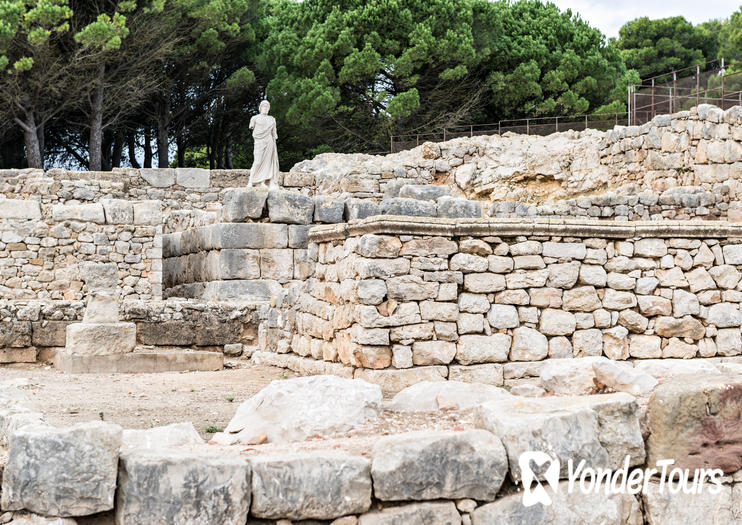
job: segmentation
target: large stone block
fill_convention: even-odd
[[[688,493],[684,490],[676,490],[678,481],[675,477],[672,490],[666,484],[660,492],[660,484],[655,482],[646,485],[647,490],[642,492],[645,512],[645,524],[654,525],[690,523],[726,524],[738,523],[739,489],[739,485],[724,485],[717,491],[707,478],[702,490],[697,493]],[[694,486],[693,479],[694,473],[691,471],[687,487]]]
[[[481,202],[471,200],[447,197],[442,197],[437,200],[437,207],[438,217],[447,218],[482,218]]]
[[[101,224],[105,224],[105,215],[103,205],[99,203],[92,203],[90,204],[80,204],[76,205],[70,204],[58,204],[52,206],[52,219],[57,222],[69,221],[90,222]]]
[[[200,249],[210,250],[231,249],[287,248],[288,244],[288,227],[284,224],[254,223],[222,223],[199,228],[199,235],[202,239]]]
[[[162,202],[158,200],[146,200],[133,203],[133,224],[138,225],[160,225],[163,221]]]
[[[620,468],[626,456],[630,456],[630,465],[637,465],[644,462],[645,455],[636,402],[632,396],[622,393],[618,394],[572,397],[567,396],[526,399],[516,397],[489,402],[474,409],[477,426],[488,430],[501,438],[509,457],[511,478],[517,482],[522,478],[518,459],[522,453],[528,451],[545,451],[560,461],[561,477],[566,478],[569,458],[577,465],[583,458],[588,466],[594,468]]]
[[[84,516],[113,509],[122,429],[118,426],[102,422],[91,422],[63,428],[44,427],[26,427],[17,431],[10,437],[8,461],[4,470],[2,482],[2,509],[7,510],[19,510],[24,509],[50,516]]]
[[[116,523],[120,525],[161,525],[181,523],[212,525],[242,525],[246,522],[251,499],[250,468],[246,460],[239,457],[222,456],[161,450],[123,452],[120,463],[116,501]]]
[[[190,321],[163,321],[159,322],[138,322],[136,332],[137,342],[144,345],[177,346],[189,346],[195,344],[195,325]]]
[[[65,346],[66,338],[66,327],[71,323],[68,321],[63,321],[45,320],[32,323],[32,337],[31,341],[34,346],[43,347],[61,347]]]
[[[10,199],[0,198],[0,219],[35,220],[41,220],[41,211],[40,204],[37,200],[23,199]]]
[[[349,514],[363,513],[370,508],[372,490],[369,459],[340,452],[323,452],[315,451],[311,453],[301,453],[255,456],[250,459],[252,470],[252,501],[251,514],[257,517],[270,519],[285,518],[295,520],[312,519],[329,520]]]
[[[175,182],[175,169],[169,168],[143,168],[139,170],[140,176],[151,186],[159,188],[172,186]]]
[[[311,224],[314,210],[314,204],[311,198],[296,192],[273,190],[268,194],[268,213],[271,221],[276,223],[299,224]]]
[[[459,410],[468,409],[486,402],[504,397],[510,397],[509,393],[505,390],[489,384],[463,382],[454,380],[446,381],[423,381],[408,387],[399,392],[385,407],[390,410],[409,412],[433,412],[446,408],[455,408]]]
[[[457,362],[463,365],[482,363],[503,362],[507,361],[511,346],[512,338],[506,334],[497,333],[489,336],[485,335],[463,335],[459,337],[456,347],[457,348],[455,358]]]
[[[107,224],[133,224],[134,218],[134,210],[132,202],[124,199],[102,199],[101,202],[103,206],[105,215],[105,220]]]
[[[436,201],[439,197],[450,196],[450,189],[446,186],[442,186],[430,184],[423,184],[419,185],[407,184],[400,188],[398,197],[421,200]]]
[[[362,219],[373,216],[380,215],[381,213],[381,206],[371,199],[357,199],[353,198],[345,201],[345,220],[348,221],[358,219]]]
[[[697,374],[668,379],[654,389],[647,408],[647,424],[650,434],[647,443],[648,460],[653,466],[657,460],[674,459],[676,467],[692,469],[703,468],[719,468],[728,473],[742,469],[742,426],[738,423],[742,409],[742,385],[737,377],[730,376]]]
[[[311,376],[273,382],[255,395],[241,404],[220,439],[226,442],[247,442],[257,434],[266,433],[269,442],[299,441],[318,433],[326,433],[347,430],[378,417],[382,406],[382,396],[380,387],[360,380],[352,380],[331,376]]]
[[[364,369],[358,368],[354,370],[353,377],[359,379],[379,385],[384,393],[396,393],[407,387],[422,381],[445,381],[449,370],[444,366],[422,366],[397,370],[393,369],[381,370]]]
[[[381,214],[386,215],[416,216],[425,217],[435,217],[437,214],[437,205],[433,202],[420,200],[409,198],[392,198],[382,200],[381,207]]]
[[[127,322],[119,322],[115,323],[98,323],[94,324],[82,323],[71,324],[67,326],[65,351],[70,355],[95,355],[118,354],[132,352],[136,345],[136,324]]]
[[[208,189],[210,185],[210,170],[201,168],[176,168],[176,182],[177,184],[186,188],[201,189]]]
[[[382,438],[373,446],[371,471],[375,497],[384,501],[472,498],[478,500],[492,500],[497,494],[508,471],[508,464],[505,449],[499,439],[489,432],[482,430],[471,430],[463,432],[435,431],[414,432]]]
[[[223,202],[222,212],[222,219],[226,222],[239,222],[249,219],[257,219],[262,218],[268,196],[268,189],[264,187],[256,187],[254,188],[237,188],[228,190],[225,194]]]
[[[314,196],[314,222],[323,223],[339,223],[343,222],[343,218],[345,207],[345,201],[333,196]]]

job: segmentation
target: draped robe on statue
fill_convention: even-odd
[[[256,185],[264,182],[268,182],[272,185],[276,184],[279,168],[276,143],[277,135],[275,118],[269,115],[258,114],[251,118],[249,126],[253,129],[254,147],[254,161],[250,173],[250,185]]]

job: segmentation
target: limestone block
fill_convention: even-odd
[[[314,212],[314,203],[311,198],[296,192],[276,190],[270,190],[267,201],[268,212],[271,222],[277,223],[300,224],[311,224]]]
[[[505,278],[503,275],[494,273],[471,273],[464,276],[464,289],[473,293],[491,293],[503,290],[506,288]]]
[[[295,520],[313,519],[328,520],[349,514],[363,513],[370,508],[372,491],[369,460],[343,452],[331,451],[314,451],[310,453],[299,453],[255,456],[249,459],[252,470],[252,505],[250,511],[255,517],[272,519],[283,518]]]
[[[470,272],[484,272],[488,270],[489,263],[487,258],[467,253],[457,253],[450,258],[449,267],[452,270]]]
[[[702,339],[705,334],[705,329],[700,321],[690,316],[686,316],[680,319],[671,317],[657,317],[655,325],[655,332],[662,337],[676,337],[681,338],[688,337],[695,340]]]
[[[707,479],[702,490],[697,494],[693,493],[687,494],[682,491],[676,491],[677,482],[674,478],[672,490],[666,485],[660,493],[658,482],[647,484],[647,490],[641,494],[644,503],[646,522],[650,525],[656,525],[674,523],[735,523],[736,519],[737,503],[739,495],[737,486],[723,485],[716,495],[710,491],[714,487]],[[693,483],[693,472],[691,471],[689,478],[688,487]]]
[[[363,380],[380,386],[385,393],[395,393],[407,387],[422,381],[445,381],[449,370],[444,366],[426,366],[399,370],[391,369],[386,370],[356,369],[353,374],[354,378]]]
[[[205,189],[209,188],[210,184],[210,170],[201,168],[180,168],[176,168],[176,182],[177,184],[186,188]]]
[[[132,352],[136,345],[136,324],[127,322],[101,323],[91,324],[84,322],[67,325],[65,352],[70,355],[97,355],[118,354]]]
[[[636,296],[630,292],[618,291],[608,288],[605,291],[602,304],[603,308],[610,310],[621,310],[634,307],[637,303]]]
[[[507,273],[513,270],[514,264],[514,260],[510,257],[506,257],[494,255],[490,255],[488,258],[488,268],[490,272],[497,273]]]
[[[580,268],[579,273],[579,277],[578,279],[580,284],[602,287],[605,287],[607,281],[606,277],[606,273],[603,266],[582,264]]]
[[[413,216],[426,217],[435,217],[437,214],[437,207],[436,203],[430,201],[418,200],[410,198],[391,198],[387,199],[383,199],[381,203],[381,215],[388,215]]]
[[[124,199],[101,199],[101,204],[103,205],[105,217],[105,222],[108,224],[133,224],[134,220],[134,211],[132,202]]]
[[[362,514],[358,520],[357,525],[387,525],[410,524],[441,525],[457,525],[461,524],[461,518],[453,501],[437,502],[415,503],[387,508]]]
[[[398,237],[385,235],[365,234],[360,237],[356,249],[357,253],[364,257],[375,258],[393,258],[398,257],[402,244]]]
[[[578,279],[581,267],[579,263],[575,262],[559,264],[550,264],[548,268],[548,278],[546,283],[548,286],[563,289],[568,289],[575,285]]]
[[[93,203],[89,204],[80,204],[76,205],[70,204],[57,204],[52,206],[52,217],[54,221],[59,222],[68,221],[91,222],[101,224],[105,224],[105,215],[103,205],[99,203]]]
[[[739,328],[725,328],[723,329],[719,329],[716,338],[717,354],[723,356],[732,356],[742,354],[742,337]]]
[[[567,290],[564,290],[562,297],[562,308],[569,311],[590,312],[601,309],[601,302],[594,287],[592,286],[583,286]]]
[[[491,307],[486,295],[482,294],[460,293],[458,301],[459,309],[461,312],[476,313],[485,313],[489,311]]]
[[[733,376],[695,374],[668,379],[654,389],[647,408],[647,425],[650,432],[647,442],[648,463],[653,465],[660,459],[675,459],[675,467],[692,469],[701,468],[719,468],[728,473],[738,471],[742,466],[742,456],[738,453],[742,446],[742,429],[737,423],[741,407],[740,385],[738,379]]]
[[[288,227],[284,224],[254,223],[221,223],[199,228],[199,233],[203,239],[203,245],[199,249],[211,250],[232,249],[286,248],[288,244]]]
[[[732,289],[736,287],[742,277],[742,275],[734,266],[728,265],[721,265],[719,266],[715,266],[709,269],[708,273],[714,280],[719,287],[725,289]]]
[[[630,348],[627,329],[621,326],[617,326],[612,328],[603,330],[603,352],[608,358],[616,360],[623,360],[629,358],[629,348]]]
[[[539,326],[539,331],[545,335],[572,335],[576,326],[576,321],[575,317],[572,313],[561,310],[548,308],[544,310],[541,314]]]
[[[158,200],[146,200],[133,203],[133,219],[135,225],[158,225],[163,222],[162,207],[162,202]]]
[[[456,242],[443,237],[428,237],[421,239],[414,239],[404,242],[398,255],[405,255],[427,257],[435,256],[444,257],[458,252],[458,246]]]
[[[449,218],[481,218],[482,214],[481,203],[477,201],[447,197],[444,196],[437,199],[437,207],[438,217]]]
[[[380,215],[381,213],[381,208],[376,202],[370,199],[357,199],[353,198],[347,200],[345,203],[345,220],[348,221],[356,219],[362,219],[373,216]]]
[[[575,357],[594,356],[599,356],[603,354],[603,333],[598,329],[586,329],[584,330],[576,330],[573,335],[572,340],[573,352]]]
[[[492,304],[487,316],[488,321],[491,326],[496,329],[517,328],[520,323],[518,313],[515,307],[511,305]]]
[[[250,468],[247,461],[239,457],[161,450],[130,451],[122,454],[119,471],[119,481],[116,500],[116,523],[130,525],[189,523],[243,525],[246,521],[251,499]]]
[[[630,366],[625,366],[621,363],[610,360],[601,360],[592,364],[596,379],[602,384],[607,386],[618,392],[624,392],[636,396],[646,395],[650,392],[657,386],[658,382],[654,377],[641,371],[637,370]]]
[[[640,314],[633,310],[626,309],[619,312],[618,323],[634,333],[644,333],[648,326],[649,320]]]
[[[422,319],[427,320],[455,322],[460,317],[458,305],[456,303],[444,302],[439,302],[428,300],[426,301],[420,302],[420,312]],[[391,292],[390,293],[390,297],[396,299],[396,297],[392,297]],[[391,280],[387,284],[388,287]],[[478,314],[470,314],[474,316]]]
[[[558,484],[558,490],[553,493],[547,488],[551,501],[550,505],[538,505],[531,507],[525,507],[522,502],[522,496],[520,492],[505,496],[495,501],[476,508],[471,515],[473,525],[539,525],[548,523],[578,525],[598,524],[635,525],[643,523],[641,509],[635,497],[630,495],[614,494],[607,496],[602,492],[584,494],[579,490],[568,491],[569,482],[565,481]]]
[[[665,359],[650,359],[635,362],[635,370],[646,373],[658,379],[671,378],[679,375],[694,374],[720,374],[720,368],[714,365],[711,360],[701,359],[688,360],[663,358]]]
[[[49,516],[84,516],[113,509],[122,427],[102,422],[90,422],[63,428],[40,426],[26,427],[13,433],[10,439],[8,457],[2,480],[2,509],[7,510],[18,510],[25,509]]]
[[[185,422],[143,429],[124,429],[122,435],[122,441],[121,446],[122,450],[127,449],[131,449],[135,451],[176,447],[187,445],[199,445],[205,443],[196,430],[191,422]]]
[[[367,280],[362,280],[357,282],[357,295],[363,304],[374,305],[380,304],[384,299],[387,290],[385,282],[380,279],[369,279]]]
[[[151,186],[158,188],[168,187],[173,185],[175,182],[175,174],[176,170],[171,168],[141,168],[139,171],[140,176]]]
[[[507,361],[510,350],[512,338],[508,334],[499,334],[488,335],[461,335],[458,340],[456,347],[456,361],[463,365],[482,363],[501,362]]]
[[[511,396],[506,390],[488,384],[463,382],[452,379],[448,381],[424,381],[408,387],[396,394],[390,403],[386,405],[385,409],[406,412],[434,412],[446,409],[464,410],[481,404],[488,401]]]
[[[289,249],[260,249],[260,272],[261,278],[276,280],[280,282],[286,282],[293,279],[293,250]]]
[[[354,319],[364,327],[375,328],[416,324],[421,322],[420,310],[417,303],[412,302],[410,303],[402,303],[398,305],[390,315],[381,315],[377,307],[369,305],[360,305],[356,306]]]
[[[85,313],[83,319],[83,323],[117,323],[119,320],[119,311],[118,302],[116,298],[113,294],[107,293],[94,292],[89,294]]]
[[[348,430],[378,417],[382,406],[381,389],[377,386],[363,381],[323,375],[274,381],[255,395],[241,404],[225,431],[224,438],[227,442],[245,443],[257,434],[266,433],[269,442],[299,441],[318,433],[328,433]]]
[[[255,187],[253,188],[236,188],[228,190],[224,195],[223,204],[221,215],[224,222],[239,222],[249,219],[257,219],[262,218],[268,196],[268,189],[264,187]]]
[[[585,258],[586,254],[586,247],[584,243],[549,242],[544,242],[542,254],[545,257],[551,257],[559,259],[576,259],[581,260]]]
[[[497,386],[503,386],[503,365],[492,363],[472,365],[449,365],[449,381],[456,381],[487,384]]]
[[[601,356],[590,356],[590,357],[555,359],[549,359],[541,370],[539,378],[541,386],[547,391],[559,395],[581,395],[590,394],[596,392],[595,373],[592,366],[596,363],[609,360]]]
[[[537,361],[545,358],[548,354],[548,342],[546,337],[538,331],[527,327],[522,326],[513,330],[513,337],[510,355],[510,359],[514,361]]]
[[[457,350],[456,344],[452,342],[440,341],[418,341],[413,343],[412,347],[413,357],[413,363],[418,366],[423,365],[437,365],[450,363],[455,357]]]
[[[632,357],[641,358],[657,358],[662,356],[661,347],[661,338],[653,335],[631,335],[629,341],[629,352]]]
[[[222,280],[206,283],[200,295],[203,299],[213,301],[270,301],[272,297],[276,297],[283,289],[281,285],[278,281],[267,279],[253,280]]]
[[[314,197],[314,222],[323,223],[339,223],[343,222],[343,218],[345,207],[345,201],[333,196],[327,196],[319,195]]]
[[[360,279],[368,279],[372,278],[387,279],[395,276],[408,274],[410,270],[410,260],[405,258],[389,259],[370,259],[362,258],[357,260],[353,268]]]
[[[0,198],[0,219],[36,220],[41,220],[41,210],[39,201],[28,199],[10,199]]]
[[[742,315],[737,304],[731,303],[719,303],[710,306],[706,320],[710,324],[714,325],[718,328],[723,328],[736,327],[742,325]]]
[[[662,257],[668,253],[667,245],[663,239],[653,238],[645,238],[639,240],[634,243],[634,255],[642,257],[653,257],[657,258]]]
[[[686,315],[697,315],[700,311],[700,305],[698,299],[695,294],[679,289],[673,290],[673,315],[676,317],[682,317]]]
[[[413,432],[382,438],[373,446],[371,471],[375,497],[383,501],[469,498],[480,500],[493,500],[500,488],[509,468],[504,446],[496,436],[484,430],[469,430],[464,432],[441,431],[431,431]]]
[[[724,259],[724,263],[728,265],[738,265],[742,264],[742,244],[730,244],[722,247],[722,250]]]
[[[212,251],[209,255],[209,259],[210,266],[208,274],[208,279],[202,279],[205,280],[260,279],[261,275],[261,252],[257,250],[233,249],[224,249],[218,252]],[[266,278],[272,273],[268,272]],[[286,262],[284,259],[283,263],[285,267]],[[287,273],[284,267],[284,275]],[[266,258],[266,264],[268,264],[267,257]],[[213,259],[210,258],[213,253]]]

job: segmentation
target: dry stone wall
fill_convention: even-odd
[[[332,368],[401,370],[419,367],[450,378],[480,373],[501,385],[504,364],[534,363],[547,359],[602,356],[615,360],[727,357],[741,355],[742,295],[742,227],[724,222],[670,221],[659,223],[595,221],[519,220],[436,220],[392,217],[368,219],[347,225],[316,227],[310,233],[310,253],[316,262],[314,275],[306,284],[287,293],[286,301],[265,318],[260,334],[263,359],[271,360],[270,353],[326,362]]]

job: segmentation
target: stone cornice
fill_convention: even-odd
[[[401,216],[376,216],[341,224],[316,226],[310,229],[309,237],[312,242],[323,242],[370,234],[405,235],[424,235],[450,237],[470,236],[475,237],[494,236],[503,237],[526,236],[551,236],[585,238],[610,238],[619,239],[650,238],[742,238],[742,223],[732,223],[725,221],[700,221],[696,220],[674,221],[625,221],[570,219],[526,218],[452,219]]]

